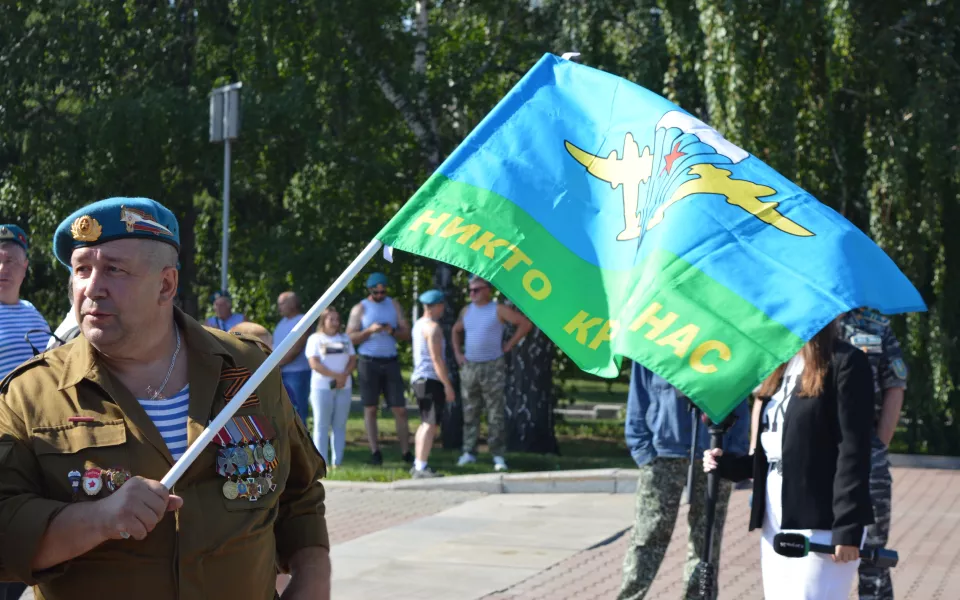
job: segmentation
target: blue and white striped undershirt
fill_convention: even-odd
[[[0,380],[17,366],[33,357],[33,351],[24,336],[31,330],[43,330],[30,335],[30,340],[40,351],[44,350],[50,337],[48,324],[31,303],[25,300],[19,300],[17,304],[10,305],[0,304]]]
[[[178,460],[187,449],[187,424],[189,405],[189,384],[173,397],[155,400],[137,398],[139,403],[156,426],[164,440],[174,460]]]

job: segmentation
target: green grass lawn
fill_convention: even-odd
[[[585,374],[583,378],[570,378],[562,383],[563,397],[560,403],[562,407],[571,404],[627,404],[628,383],[618,380],[609,385],[606,379]],[[402,374],[405,382],[410,380],[410,370],[404,367]]]
[[[520,453],[509,453],[506,458],[511,472],[519,472],[606,468],[633,468],[634,464],[625,446],[622,423],[614,421],[583,421],[557,424],[556,430],[561,456]],[[376,467],[367,464],[370,454],[361,414],[355,413],[350,416],[347,427],[347,442],[343,466],[328,471],[327,479],[337,480],[381,482],[409,478],[409,466],[402,461],[393,418],[378,418],[379,436],[384,462],[382,466]],[[492,458],[486,450],[485,428],[481,433],[478,463],[458,468],[456,462],[460,454],[460,450],[443,450],[438,439],[428,461],[432,468],[446,475],[480,474],[493,472]],[[419,419],[411,418],[411,451],[413,450],[412,433],[419,424]]]
[[[620,381],[615,381],[608,387],[607,380],[597,377],[580,379],[569,379],[562,384],[564,396],[561,402],[561,407],[570,404],[627,404],[628,384]]]

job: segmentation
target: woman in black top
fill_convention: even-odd
[[[735,481],[754,478],[754,498],[749,529],[763,528],[761,551],[764,591],[767,598],[808,600],[846,599],[856,575],[865,526],[874,522],[869,492],[870,450],[873,422],[873,375],[865,353],[837,339],[835,322],[813,337],[790,362],[780,366],[760,387],[757,402],[761,402],[759,442],[752,456],[724,456],[720,449],[708,450],[704,455],[704,471],[716,469],[722,477]],[[772,550],[773,535],[782,531],[801,532],[815,542],[836,547],[832,558],[813,554],[801,559],[781,557]]]

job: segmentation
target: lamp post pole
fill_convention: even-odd
[[[221,291],[226,292],[228,287],[229,232],[230,212],[231,150],[231,141],[237,139],[239,131],[239,92],[243,84],[239,82],[214,89],[210,97],[210,142],[224,142],[224,158],[221,265]]]

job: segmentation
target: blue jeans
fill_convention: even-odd
[[[313,427],[313,438],[314,444],[326,463],[338,466],[342,464],[345,446],[346,426],[351,406],[351,389],[327,389],[319,390],[313,389],[310,394],[310,401],[315,417]],[[332,462],[328,457],[332,448]],[[332,439],[328,438],[332,427]]]
[[[282,381],[286,387],[292,403],[296,412],[300,417],[306,427],[309,410],[308,400],[310,391],[311,370],[300,370],[302,371],[282,372]]]

